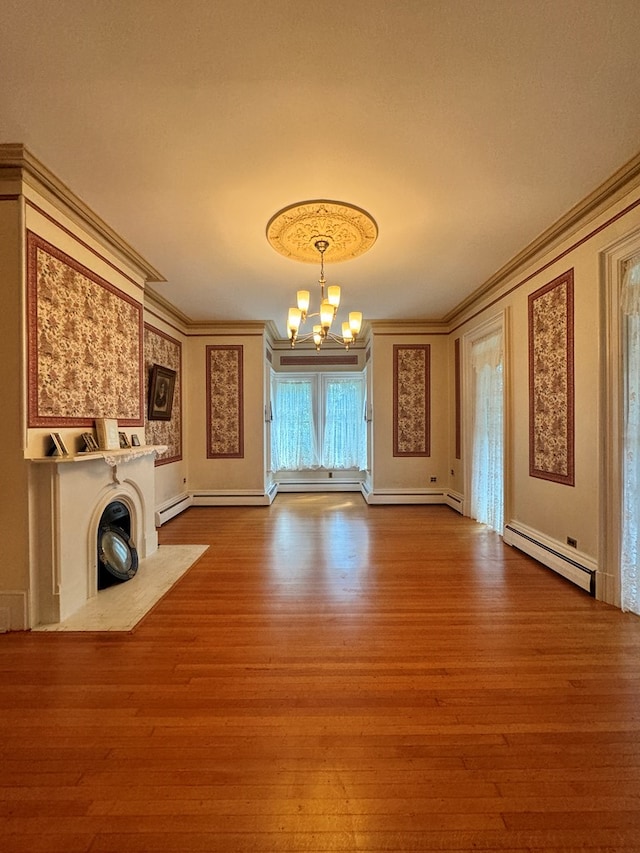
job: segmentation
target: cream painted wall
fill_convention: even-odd
[[[17,628],[22,626],[28,604],[26,592],[29,585],[29,513],[28,464],[24,459],[23,378],[24,371],[22,307],[23,301],[22,200],[0,200],[0,281],[2,285],[2,310],[0,314],[0,355],[3,366],[3,407],[8,416],[4,418],[2,487],[0,491],[0,538],[3,544],[0,556],[0,626],[5,630],[10,627]]]
[[[500,283],[500,294],[484,300],[486,308],[476,308],[471,318],[453,326],[449,348],[451,394],[453,398],[454,340],[483,323],[490,315],[504,309],[507,315],[506,382],[507,412],[507,451],[505,523],[527,528],[560,552],[574,553],[581,562],[591,561],[597,566],[599,550],[600,508],[609,484],[601,480],[602,445],[601,422],[602,365],[600,343],[603,334],[601,297],[603,252],[624,235],[640,227],[640,206],[628,211],[615,220],[610,221],[640,198],[640,189],[636,188],[596,216],[591,216],[586,222],[524,269]],[[528,295],[571,268],[574,272],[575,439],[575,487],[529,477]],[[450,438],[450,460],[454,468],[454,423],[452,419]],[[567,551],[567,536],[577,539],[577,552]],[[462,492],[462,472],[458,469],[453,485]],[[463,417],[468,417],[468,403],[463,399]]]
[[[406,335],[378,334],[374,330],[372,337],[372,349],[371,366],[373,417],[371,433],[372,437],[372,492],[420,490],[441,490],[448,485],[449,415],[448,357],[447,335],[443,334]],[[430,407],[431,448],[429,457],[393,457],[393,347],[397,345],[430,344],[431,382]],[[436,483],[430,482],[430,477],[436,477]]]
[[[188,487],[190,491],[200,492],[265,494],[266,466],[264,435],[265,377],[265,351],[264,334],[242,333],[226,335],[198,335],[187,339],[186,352],[183,356],[186,409],[184,437],[188,463]],[[243,379],[244,457],[236,459],[207,459],[207,438],[206,349],[207,345],[243,345]]]
[[[182,460],[155,466],[155,502],[156,508],[166,505],[187,492],[189,488],[188,477],[188,469],[185,450],[187,396],[185,388],[185,369],[186,347],[187,338],[183,332],[167,319],[161,316],[157,310],[151,310],[146,306],[144,313],[144,322],[163,332],[182,344]]]

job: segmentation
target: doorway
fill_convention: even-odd
[[[469,496],[469,516],[502,535],[504,524],[504,447],[505,443],[504,339],[504,320],[501,316],[465,336],[468,413],[467,451],[467,492]]]

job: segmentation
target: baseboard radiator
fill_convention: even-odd
[[[191,494],[184,494],[160,506],[155,513],[155,523],[156,527],[160,527],[165,523],[192,505],[193,500]]]
[[[570,581],[594,597],[596,593],[596,585],[597,565],[588,556],[548,538],[538,532],[523,525],[511,522],[504,527],[503,539],[505,543],[517,548]]]
[[[282,480],[278,481],[278,491],[284,493],[303,492],[307,493],[316,492],[334,492],[361,491],[362,484],[360,480],[339,480],[302,480],[288,481]]]

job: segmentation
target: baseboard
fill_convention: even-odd
[[[346,492],[361,491],[361,481],[298,481],[294,482],[280,481],[278,484],[278,492],[303,492],[307,493],[316,492]]]
[[[157,528],[177,515],[185,510],[192,505],[192,494],[185,493],[173,498],[156,508],[155,517],[155,525]]]
[[[196,491],[192,492],[192,506],[246,506],[267,505],[271,504],[279,487],[275,487],[266,492],[227,491]]]
[[[27,592],[22,590],[7,590],[0,592],[0,633],[4,633],[10,631],[21,631],[28,630],[30,626],[28,612],[28,599]]]
[[[452,490],[447,490],[445,493],[445,503],[451,508],[455,510],[462,515],[464,515],[465,504],[463,495]]]
[[[549,538],[537,531],[517,522],[511,522],[504,527],[503,541],[507,544],[513,546],[533,557],[541,563],[572,582],[591,595],[595,597],[596,585],[597,565],[593,559],[578,551]]]
[[[442,504],[446,503],[445,494],[442,490],[393,490],[389,489],[366,491],[363,488],[363,494],[368,504],[376,505],[391,504]]]

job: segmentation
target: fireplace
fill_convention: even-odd
[[[128,506],[121,500],[114,500],[108,504],[99,521],[97,541],[98,590],[104,589],[118,583],[122,583],[134,577],[138,568],[138,555],[135,543],[131,537],[131,516]]]
[[[126,519],[118,549],[124,548],[124,541],[135,551],[135,561],[148,557],[157,550],[157,534],[154,521],[155,497],[154,459],[162,447],[138,447],[129,449],[35,460],[31,467],[30,487],[36,512],[31,515],[32,532],[30,626],[59,623],[74,613],[99,592],[99,559],[97,543],[107,508],[118,505],[121,509],[118,520]]]

